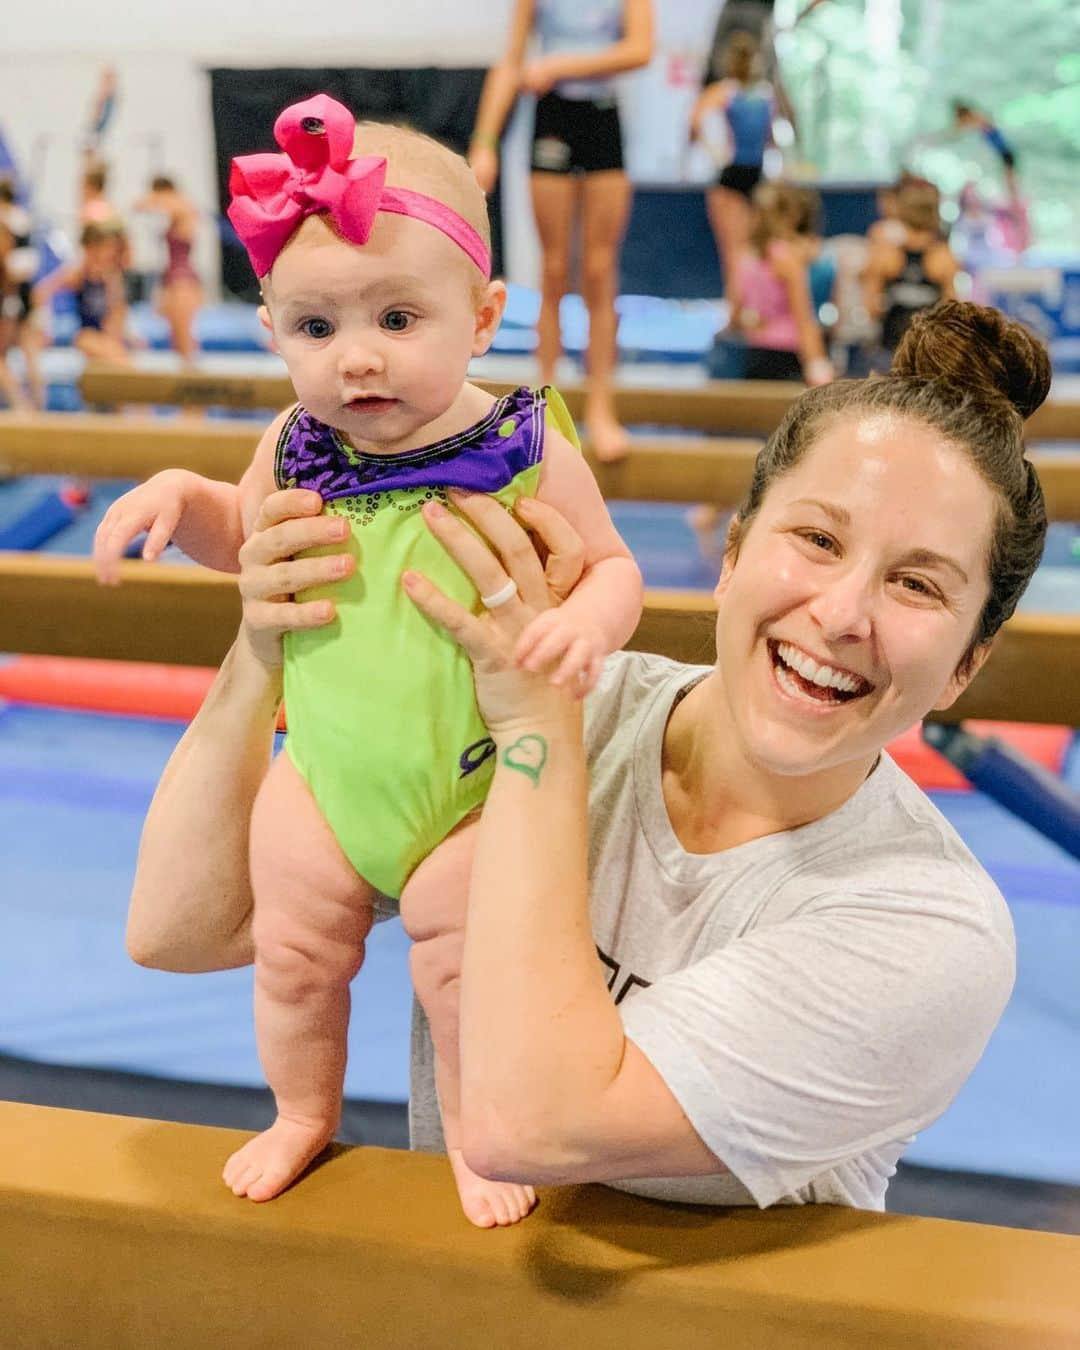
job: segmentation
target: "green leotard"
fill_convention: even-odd
[[[286,634],[284,672],[288,733],[285,748],[356,871],[386,896],[398,897],[412,870],[461,820],[483,802],[492,778],[494,748],[477,708],[470,659],[457,643],[418,611],[399,583],[405,569],[423,573],[450,598],[475,611],[480,607],[476,590],[429,532],[419,508],[451,486],[487,492],[508,507],[538,489],[547,413],[576,444],[574,428],[556,391],[522,389],[498,401],[483,420],[454,438],[399,456],[363,456],[342,443],[336,432],[297,407],[281,432],[274,464],[278,487],[312,487],[323,493],[326,511],[347,516],[354,526],[347,546],[358,562],[351,578],[304,593],[299,599],[334,598],[338,617],[329,627]]]

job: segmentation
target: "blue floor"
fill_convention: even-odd
[[[8,705],[0,714],[0,835],[4,842],[3,942],[0,946],[0,1051],[49,1063],[120,1069],[185,1080],[257,1086],[262,1084],[252,1029],[250,971],[184,977],[140,969],[127,958],[123,945],[124,918],[141,823],[160,772],[181,731],[174,723]],[[1016,991],[986,1053],[952,1108],[905,1154],[909,1162],[1080,1184],[1080,982],[1076,977],[1080,935],[1080,866],[1026,826],[976,794],[941,793],[935,798],[997,880],[1009,900],[1018,936],[1019,970]],[[355,982],[347,1090],[352,1098],[402,1102],[406,1096],[410,998],[406,939],[397,921],[379,925],[369,944],[367,963]],[[1080,757],[1075,756],[1070,776],[1080,786]]]

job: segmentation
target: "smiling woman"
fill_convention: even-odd
[[[915,321],[889,378],[808,391],[762,450],[716,586],[718,663],[698,668],[641,653],[615,653],[583,706],[551,686],[550,667],[522,634],[559,615],[583,558],[574,530],[548,505],[520,502],[513,516],[484,494],[456,499],[462,514],[423,507],[427,527],[483,595],[509,598],[488,611],[471,610],[410,567],[401,580],[408,597],[470,655],[493,778],[476,832],[460,978],[460,1123],[463,1158],[477,1174],[511,1183],[601,1181],[659,1198],[713,1204],[835,1203],[879,1209],[903,1149],[948,1106],[981,1055],[1013,987],[1016,945],[1005,900],[948,823],[882,748],[896,733],[950,702],[974,674],[1037,564],[1046,527],[1040,489],[1022,448],[1021,418],[1039,405],[1049,382],[1045,353],[1022,329],[990,311],[952,302]],[[282,493],[268,498],[242,558],[247,627],[161,784],[143,835],[128,940],[145,963],[192,970],[251,959],[251,910],[245,852],[254,787],[265,770],[283,630],[325,622],[287,599],[295,552],[328,541],[325,521]],[[412,1145],[443,1149],[430,1034],[418,1012],[412,1054]],[[449,892],[461,865],[451,852],[424,864],[431,893]],[[441,968],[439,950],[419,933],[411,968],[419,981]],[[545,543],[549,570],[542,576],[529,535]]]

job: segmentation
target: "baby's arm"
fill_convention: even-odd
[[[552,679],[561,685],[576,676],[580,681],[576,692],[585,693],[595,684],[605,655],[622,647],[636,629],[642,609],[643,582],[632,554],[615,529],[598,485],[582,456],[555,428],[547,429],[544,460],[537,497],[560,512],[576,530],[585,546],[584,571],[575,589],[561,605],[537,617],[523,633],[516,654],[518,664],[537,670],[562,656],[562,662]]]
[[[181,469],[164,470],[116,500],[106,513],[95,535],[93,553],[98,579],[104,584],[119,583],[119,564],[131,542],[144,530],[148,533],[141,555],[145,561],[155,561],[171,540],[187,555],[202,565],[224,572],[239,572],[238,551],[250,531],[261,501],[274,489],[273,460],[279,431],[291,408],[278,415],[262,435],[252,461],[238,485],[215,480]]]

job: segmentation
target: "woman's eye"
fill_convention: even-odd
[[[828,550],[834,548],[834,540],[827,534],[819,531],[809,530],[800,532],[800,537],[807,541],[815,547]]]
[[[322,318],[310,318],[302,321],[299,326],[300,332],[314,339],[322,339],[327,337],[332,333],[333,329],[329,321]]]
[[[386,313],[383,318],[383,326],[391,332],[401,332],[406,331],[413,321],[413,316],[405,311],[394,310]]]
[[[900,580],[902,587],[912,593],[930,598],[934,597],[939,593],[925,581],[917,576],[902,576]]]

